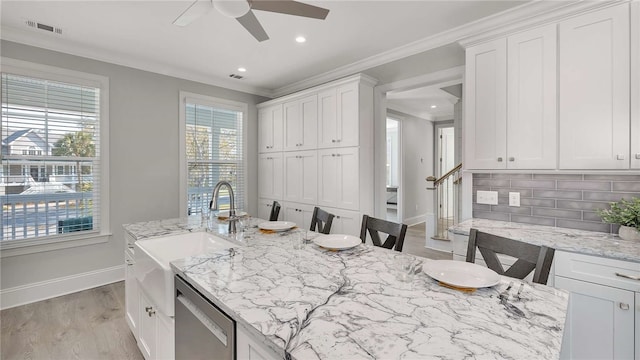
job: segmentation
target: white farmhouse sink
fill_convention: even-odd
[[[135,242],[136,277],[140,285],[162,313],[168,316],[174,316],[174,275],[170,267],[170,262],[190,256],[203,254],[233,247],[233,243],[206,232],[195,232],[149,239]]]

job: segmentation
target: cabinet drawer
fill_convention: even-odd
[[[640,263],[637,263],[580,254],[556,251],[555,256],[555,274],[561,276],[573,279],[581,280],[604,285],[638,292],[640,289]]]

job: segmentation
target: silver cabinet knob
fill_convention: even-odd
[[[629,304],[625,303],[620,303],[619,305],[620,309],[625,310],[629,310],[630,307]]]
[[[146,307],[145,306],[145,311],[148,312],[152,310],[152,307],[150,306]]]
[[[638,154],[635,154],[635,159],[640,159],[640,153],[636,153]]]
[[[515,161],[515,158],[513,157],[509,157],[508,161],[509,160],[511,162]]]
[[[623,154],[618,154],[616,157],[617,160],[625,160],[625,155]]]
[[[503,158],[502,157],[498,157],[497,160],[498,162],[502,162],[503,160]]]

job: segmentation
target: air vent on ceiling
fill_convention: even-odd
[[[243,76],[235,74],[230,74],[229,77],[236,79],[243,79]]]
[[[26,21],[27,26],[38,29],[58,34],[62,34],[62,29],[60,28],[45,24],[30,20]]]

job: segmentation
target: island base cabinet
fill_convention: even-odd
[[[156,358],[156,322],[155,309],[143,290],[139,292],[140,297],[139,306],[140,320],[138,324],[138,346],[143,355],[146,360],[151,360]]]
[[[634,318],[635,296],[634,292],[567,278],[560,276],[555,276],[555,287],[572,292],[570,295],[560,359],[634,359]]]
[[[304,204],[296,203],[284,202],[280,205],[282,206],[281,211],[284,220],[294,222],[298,228],[303,229],[310,229],[311,221],[313,215],[314,207],[313,205]]]
[[[281,356],[277,356],[273,351],[269,349],[264,345],[254,340],[252,336],[240,326],[236,327],[236,340],[237,360],[277,360],[281,359]]]
[[[175,352],[174,348],[175,338],[175,324],[174,319],[163,314],[157,311],[157,307],[147,296],[141,288],[139,294],[139,309],[140,317],[138,325],[138,346],[143,355],[146,360],[171,360],[175,359]]]

